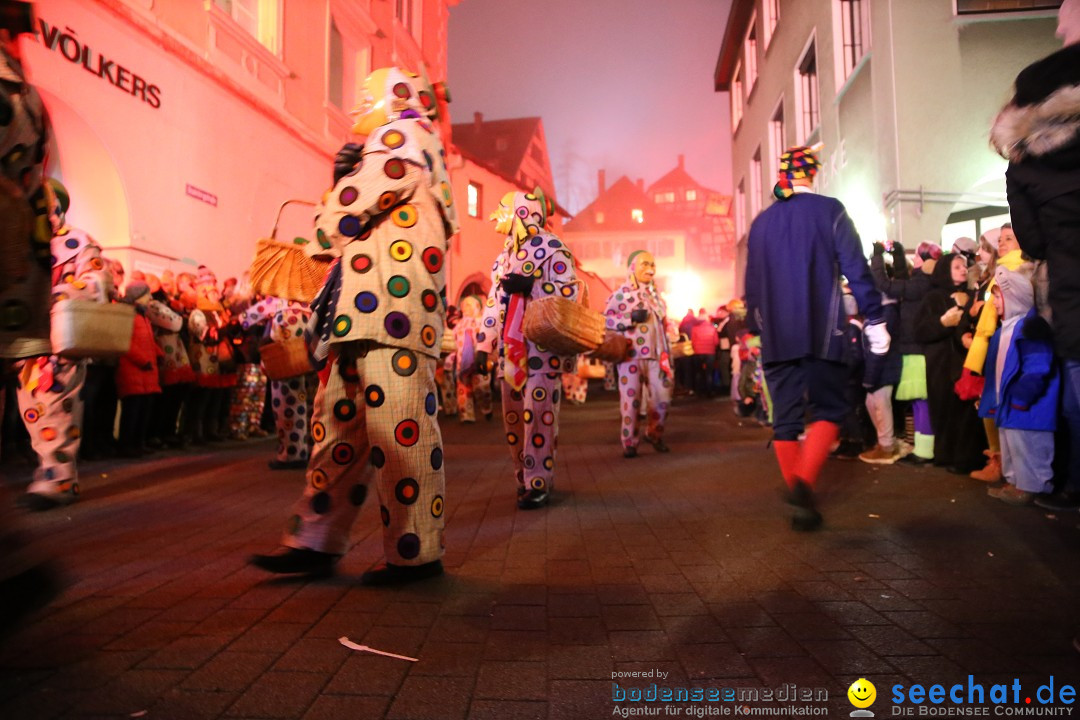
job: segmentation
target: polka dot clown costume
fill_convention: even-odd
[[[281,544],[291,550],[271,556],[256,556],[253,563],[272,572],[325,572],[348,549],[350,529],[374,479],[380,508],[386,566],[366,573],[362,582],[377,585],[410,581],[442,572],[444,495],[443,447],[437,419],[435,372],[444,325],[444,257],[457,224],[443,147],[433,121],[438,115],[436,90],[419,77],[395,68],[376,70],[367,80],[354,132],[367,135],[358,163],[325,195],[316,210],[316,241],[304,247],[314,256],[337,260],[315,302],[308,336],[320,379],[311,427],[313,446],[305,491],[297,503]]]
[[[477,409],[490,420],[493,412],[490,376],[486,367],[478,368],[476,360],[476,337],[481,328],[482,305],[479,299],[471,296],[463,299],[461,303],[462,316],[453,329],[455,339],[456,391],[456,400],[459,411],[459,420],[463,423],[475,422]]]
[[[617,365],[618,385],[620,394],[621,434],[625,457],[636,457],[640,438],[640,413],[646,400],[648,424],[644,436],[659,452],[667,452],[668,448],[662,440],[667,411],[671,401],[673,381],[669,342],[666,334],[667,316],[666,304],[653,282],[656,262],[650,253],[639,250],[629,255],[627,281],[610,296],[606,308],[606,329],[623,335],[632,343],[628,359]]]
[[[27,490],[30,508],[44,509],[74,501],[80,493],[76,462],[82,433],[83,415],[82,389],[85,382],[87,361],[69,359],[55,355],[43,355],[17,363],[17,398],[20,411],[39,461],[33,480]],[[100,247],[85,233],[65,225],[63,213],[68,209],[65,191],[57,214],[53,218],[55,234],[51,242],[52,258],[53,302],[72,298],[107,304],[112,289],[111,277],[106,270]]]
[[[498,371],[502,377],[502,401],[506,434],[514,464],[519,495],[518,504],[523,510],[545,505],[553,482],[563,372],[576,372],[577,355],[560,356],[533,343],[523,335],[522,323],[527,305],[532,300],[553,296],[574,299],[579,291],[573,257],[567,247],[554,235],[543,230],[551,207],[538,188],[534,193],[507,193],[493,217],[497,232],[507,233],[504,249],[493,265],[491,289],[487,298],[477,344],[482,360],[497,348],[499,355]]]
[[[271,469],[282,469],[306,467],[311,448],[310,426],[312,406],[316,385],[314,373],[278,380],[270,380],[272,409],[274,414],[278,440],[275,458],[270,463]],[[287,301],[280,298],[267,297],[250,307],[241,318],[242,326],[246,329],[260,325],[267,325],[267,336],[271,342],[282,342],[304,336],[304,331],[312,313],[297,303]]]

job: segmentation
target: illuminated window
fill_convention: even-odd
[[[497,151],[502,152],[506,151],[509,145],[508,140],[504,137],[500,137],[496,139],[495,146]]]
[[[654,196],[654,201],[659,204],[664,202],[664,194],[662,193],[656,193]]]
[[[420,4],[422,0],[394,0],[395,6],[395,17],[415,39],[419,42],[420,39],[419,34],[421,23],[422,13]]]
[[[665,202],[671,203],[675,201],[675,191],[669,191],[664,193]]]
[[[749,25],[749,29],[744,42],[744,59],[746,74],[746,86],[747,94],[751,93],[755,85],[758,76],[757,53],[756,14],[751,17]]]
[[[770,43],[780,16],[779,0],[764,0],[763,5],[763,18],[764,40],[766,50]]]
[[[644,222],[644,214],[642,209],[634,208],[631,212],[632,221],[640,224]]]
[[[595,213],[595,222],[598,224],[604,224],[604,214],[601,210]]]
[[[743,114],[743,83],[741,66],[737,66],[735,73],[733,75],[734,79],[730,90],[732,121],[732,128],[737,129],[740,125]]]
[[[479,217],[482,200],[482,187],[478,184],[473,182],[469,182],[467,188],[467,203],[468,215],[472,217]]]
[[[761,149],[759,145],[751,161],[750,172],[750,218],[756,217],[761,208],[762,198],[762,164]]]
[[[816,47],[816,41],[812,38],[797,66],[795,75],[797,104],[798,108],[798,143],[805,143],[817,128],[819,123],[819,100]]]
[[[695,201],[697,198],[696,190],[690,189],[685,192],[685,197],[686,201],[691,202]]]
[[[995,12],[1009,12],[1058,9],[1062,4],[1062,0],[1051,0],[1047,1],[1033,0],[956,0],[957,15]]]
[[[280,36],[281,0],[215,0],[216,5],[246,31],[257,39],[262,45],[275,54],[280,54]]]
[[[849,77],[870,47],[869,9],[862,0],[836,0],[836,7],[842,41],[840,56],[841,83]]]

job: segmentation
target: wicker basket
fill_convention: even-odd
[[[675,358],[691,357],[694,353],[691,340],[678,340],[672,344],[672,356]]]
[[[443,333],[440,345],[440,354],[447,355],[456,352],[456,342],[455,337],[452,331],[446,328]]]
[[[255,255],[250,268],[250,280],[253,291],[259,294],[308,303],[312,301],[322,286],[329,265],[308,257],[301,245],[276,240],[276,235],[282,212],[287,205],[294,203],[314,205],[310,202],[299,200],[286,200],[279,208],[274,225],[268,238],[260,238],[257,242]]]
[[[632,343],[624,336],[618,333],[612,331],[608,331],[605,336],[602,344],[591,355],[601,361],[615,363],[621,363],[629,357],[631,350]]]
[[[263,369],[268,378],[272,380],[281,380],[299,376],[312,372],[306,344],[302,338],[294,338],[281,342],[274,342],[261,347],[260,352]]]
[[[577,301],[556,297],[548,297],[532,300],[527,305],[522,327],[525,336],[543,350],[562,355],[569,355],[596,350],[604,341],[605,323],[602,315],[588,307],[587,285],[580,281],[576,283],[581,287]]]
[[[51,341],[53,353],[71,358],[107,358],[118,357],[128,352],[131,346],[135,313],[134,305],[125,304],[104,304],[86,300],[70,299],[56,302],[51,308]]]

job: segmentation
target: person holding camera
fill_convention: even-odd
[[[631,342],[628,357],[617,366],[621,416],[621,436],[625,458],[636,458],[641,436],[639,412],[643,397],[648,396],[648,423],[643,437],[660,453],[670,452],[663,439],[664,426],[673,388],[673,374],[666,328],[667,323],[666,304],[654,283],[656,264],[652,253],[638,249],[629,255],[627,281],[609,297],[605,313],[607,330],[622,334]]]

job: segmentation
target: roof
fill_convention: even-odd
[[[755,4],[754,0],[733,0],[729,15],[722,45],[714,72],[714,90],[719,91],[728,91],[733,80],[734,72],[740,56],[744,37],[748,28],[748,24],[754,11]]]
[[[702,186],[687,173],[681,166],[678,166],[666,174],[649,186],[648,191],[651,194],[661,189],[687,187],[701,188]]]
[[[624,175],[563,227],[564,233],[593,231],[604,232],[655,230],[682,230],[685,226],[686,222],[654,203],[646,192]],[[643,213],[643,222],[639,223],[632,219],[631,213],[632,209],[641,209]],[[604,213],[604,222],[596,223],[596,213]]]
[[[522,186],[515,177],[504,173],[499,169],[494,167],[488,162],[466,149],[461,147],[454,143],[454,147],[457,152],[461,154],[464,158],[488,171],[522,191],[522,192],[531,193],[536,189],[532,187],[527,188]],[[565,218],[569,218],[573,215],[559,204],[559,203],[549,196],[548,198],[552,203],[554,207],[555,213]]]
[[[516,177],[523,163],[526,153],[533,138],[540,131],[541,117],[527,117],[498,120],[487,120],[452,124],[452,137],[455,145],[469,152],[472,157],[485,158],[484,166],[495,169],[502,176]],[[553,194],[554,188],[545,188],[545,192]],[[505,140],[504,144],[498,141]]]

